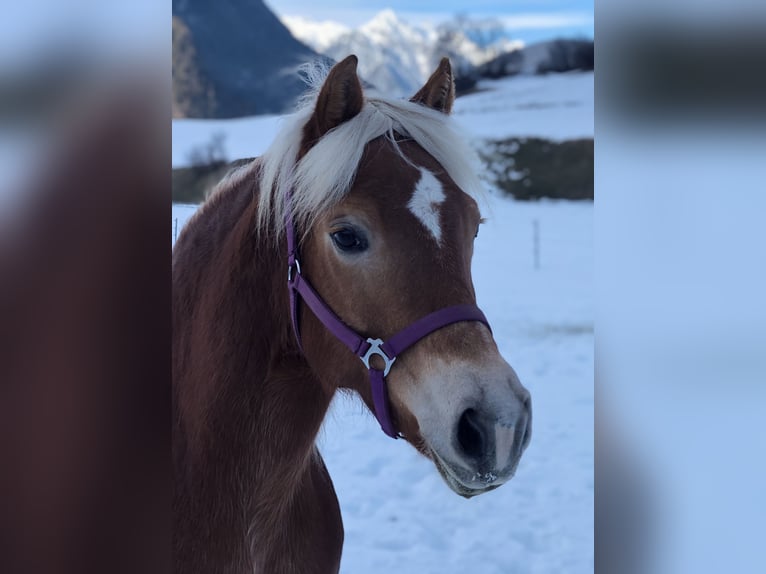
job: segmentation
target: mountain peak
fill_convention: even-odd
[[[375,15],[367,24],[379,23],[382,24],[396,24],[400,22],[400,21],[396,13],[390,8],[386,8]]]
[[[305,43],[321,53],[325,52],[329,48],[342,36],[351,32],[351,29],[344,25],[335,21],[328,20],[320,21],[313,21],[301,16],[285,16],[281,19],[294,37]]]
[[[433,31],[425,28],[414,26],[403,20],[392,9],[385,9],[377,14],[370,20],[358,28],[358,32],[365,36],[375,43],[388,49],[396,49],[395,46],[401,46],[423,43],[427,37],[432,35]]]
[[[372,34],[389,34],[403,28],[409,28],[408,24],[400,19],[392,9],[384,9],[359,28],[363,33]]]

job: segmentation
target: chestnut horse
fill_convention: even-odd
[[[433,462],[451,490],[467,498],[494,489],[511,478],[530,437],[531,411],[529,394],[500,355],[484,317],[476,307],[470,267],[480,216],[474,196],[480,192],[470,149],[457,135],[448,116],[454,102],[454,80],[447,58],[410,102],[363,95],[354,55],[337,64],[301,110],[289,120],[266,153],[225,178],[179,236],[173,255],[174,499],[174,558],[178,572],[329,573],[339,570],[343,533],[338,501],[315,440],[334,393],[340,389],[356,390],[390,436],[403,438]]]

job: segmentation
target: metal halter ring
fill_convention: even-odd
[[[372,356],[376,355],[382,358],[385,364],[383,371],[383,377],[387,376],[391,367],[395,361],[396,357],[390,359],[382,348],[383,342],[380,338],[376,339],[368,338],[366,342],[370,343],[370,347],[363,356],[360,357],[365,366],[369,370],[373,368],[370,365],[370,360]]]
[[[292,272],[293,274],[293,270],[295,270],[297,275],[301,275],[301,270],[299,262],[296,258],[292,264],[288,266],[288,283],[291,283],[293,279]]]

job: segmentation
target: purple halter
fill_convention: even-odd
[[[443,308],[416,321],[398,332],[385,342],[378,338],[364,338],[344,323],[330,308],[302,275],[297,250],[297,245],[293,221],[288,211],[286,219],[286,228],[288,255],[288,283],[292,321],[294,330],[299,347],[302,351],[298,318],[298,295],[300,295],[315,315],[334,336],[360,358],[369,372],[375,415],[384,433],[395,439],[399,437],[394,427],[390,412],[385,379],[397,357],[410,347],[434,331],[451,324],[464,321],[479,321],[491,329],[485,316],[477,306],[471,304],[457,305]],[[375,354],[384,361],[383,371],[372,367],[370,361]]]

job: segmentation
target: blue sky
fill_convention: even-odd
[[[475,0],[470,2],[465,0],[444,0],[437,2],[422,0],[389,0],[385,1],[335,0],[319,2],[315,0],[264,0],[278,15],[301,16],[315,20],[334,20],[353,27],[368,20],[380,11],[389,7],[412,24],[428,20],[434,22],[442,21],[458,13],[479,17],[493,16],[502,19],[514,36],[527,42],[542,39],[578,36],[593,38],[593,0],[541,0],[531,1]]]

